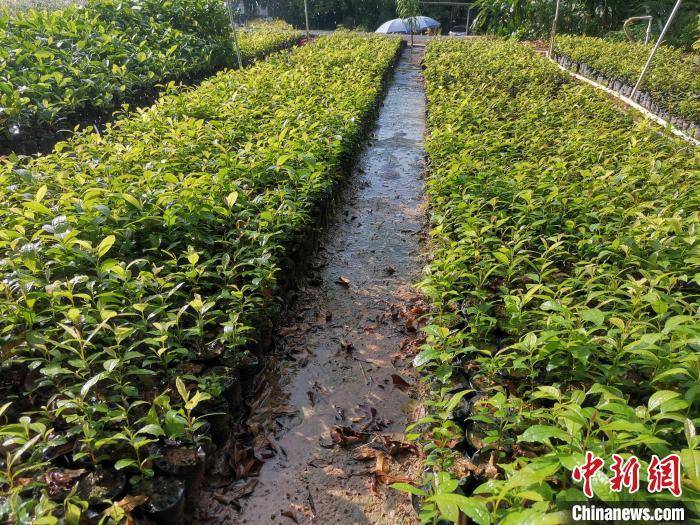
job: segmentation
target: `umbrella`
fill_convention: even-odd
[[[418,16],[413,18],[414,32],[421,32],[428,29],[438,28],[441,24],[437,21],[429,17],[425,16]],[[405,19],[404,22],[407,27],[409,26],[409,19]]]
[[[386,22],[381,25],[374,33],[393,34],[399,33],[402,34],[408,34],[409,30],[405,22],[401,19],[394,19]]]

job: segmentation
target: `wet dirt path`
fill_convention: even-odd
[[[403,477],[417,477],[420,465],[414,450],[402,440],[402,433],[417,406],[418,386],[410,363],[419,343],[414,323],[424,309],[412,286],[420,276],[422,264],[419,251],[425,214],[422,198],[424,162],[425,101],[420,68],[422,48],[404,50],[372,136],[358,162],[312,265],[312,273],[300,290],[280,328],[275,352],[259,385],[259,397],[253,404],[249,426],[260,431],[272,417],[275,427],[264,440],[275,453],[263,463],[250,497],[237,501],[241,511],[210,511],[220,517],[209,522],[249,524],[339,523],[346,524],[414,524],[415,518],[408,496],[386,487]]]

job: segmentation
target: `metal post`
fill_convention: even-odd
[[[552,57],[554,46],[554,41],[557,30],[557,26],[559,14],[560,0],[556,0],[555,14],[552,25],[549,50],[547,55],[550,59]]]
[[[469,7],[468,10],[467,17],[466,32],[466,36],[469,36],[470,27],[471,13],[471,7]]]
[[[309,20],[308,9],[308,5],[307,0],[304,0],[305,19],[306,27],[306,33],[307,39],[310,38]]]
[[[645,37],[645,44],[649,43],[651,37],[651,33],[653,18],[653,16],[634,16],[636,17],[631,17],[625,20],[623,26],[623,30],[630,41],[634,40],[633,36],[628,32],[628,25],[633,22],[643,20],[647,20],[647,27]]]
[[[635,86],[630,94],[630,98],[633,99],[641,84],[652,61],[654,56],[660,45],[664,37],[682,2],[682,0],[677,0],[677,1],[661,33],[645,65]]]
[[[227,4],[229,13],[230,23],[233,33],[234,43],[236,51],[237,56],[237,60],[239,69],[243,67],[241,54],[237,37],[237,31],[236,27],[233,7],[232,2],[234,0],[228,0]]]

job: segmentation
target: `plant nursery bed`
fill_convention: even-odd
[[[116,519],[148,504],[141,483],[151,482],[161,445],[172,440],[193,445],[205,439],[212,418],[199,409],[231,389],[218,372],[207,373],[213,363],[235,369],[245,364],[279,307],[283,273],[291,244],[316,225],[319,207],[330,198],[378,107],[384,83],[403,43],[395,39],[339,34],[278,55],[244,70],[222,72],[193,89],[163,96],[153,106],[109,124],[103,134],[79,132],[49,155],[6,162],[0,175],[5,189],[0,247],[4,274],[11,277],[3,286],[3,366],[28,370],[20,390],[4,392],[3,448],[13,459],[0,515],[22,520],[22,516],[94,516],[95,510],[77,498],[56,501],[45,495],[49,481],[43,476],[59,458],[74,470],[61,481],[68,488],[98,465],[128,474],[127,496],[99,512]],[[207,347],[220,356],[201,370],[185,363],[196,362]],[[193,485],[187,481],[184,506],[191,509]]]

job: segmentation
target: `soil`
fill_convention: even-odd
[[[247,524],[341,523],[346,524],[417,524],[409,495],[388,488],[392,482],[418,480],[422,477],[422,466],[417,447],[405,441],[402,433],[409,422],[422,415],[421,388],[410,361],[421,343],[419,321],[426,309],[412,285],[420,279],[425,219],[423,196],[425,105],[421,73],[422,47],[404,50],[371,138],[345,188],[317,253],[311,255],[310,272],[295,294],[277,332],[274,354],[266,358],[248,419],[239,431],[249,439],[231,442],[226,456],[208,469],[208,479],[194,523]]]
[[[176,467],[188,467],[196,465],[200,460],[200,459],[197,449],[190,447],[179,447],[175,448],[166,448],[163,453],[163,458],[167,463]]]

